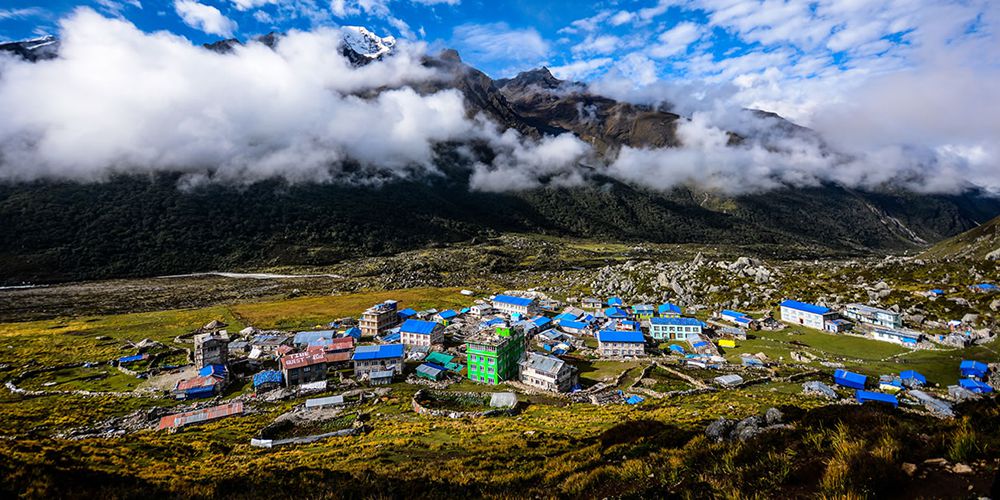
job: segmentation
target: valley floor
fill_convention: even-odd
[[[305,396],[275,401],[255,397],[250,383],[233,385],[215,403],[243,401],[245,414],[169,432],[145,428],[161,414],[189,408],[164,394],[165,380],[141,380],[109,367],[106,361],[133,353],[132,345],[146,338],[169,346],[211,320],[223,321],[233,333],[246,326],[296,331],[357,314],[372,304],[392,298],[412,308],[459,308],[474,300],[458,292],[467,287],[482,295],[541,282],[549,296],[622,294],[633,298],[683,296],[686,303],[764,311],[786,296],[845,301],[868,296],[877,281],[887,281],[890,292],[877,300],[921,313],[931,321],[977,312],[987,328],[997,328],[991,300],[962,290],[967,283],[995,269],[967,263],[916,265],[910,260],[752,263],[770,275],[731,270],[734,257],[706,249],[605,247],[582,243],[574,250],[561,246],[556,258],[534,247],[521,253],[502,249],[470,263],[461,249],[447,249],[354,263],[352,269],[309,270],[321,276],[265,280],[243,277],[199,276],[70,284],[44,288],[0,290],[0,378],[32,393],[0,389],[0,493],[29,497],[285,497],[454,496],[471,497],[783,497],[844,496],[915,498],[995,496],[1000,453],[1000,407],[991,397],[956,405],[957,419],[940,419],[907,404],[898,408],[835,403],[801,393],[803,380],[829,381],[832,370],[819,362],[835,362],[871,377],[913,368],[926,375],[934,393],[955,382],[960,359],[1000,362],[1000,346],[994,342],[968,348],[913,351],[865,338],[837,336],[797,328],[758,332],[721,353],[732,362],[744,354],[764,353],[777,366],[742,388],[649,398],[637,405],[596,405],[527,392],[513,386],[485,386],[462,380],[445,391],[518,391],[521,411],[515,416],[451,419],[413,413],[411,399],[420,386],[401,382],[386,386],[388,391],[343,411],[348,420],[363,423],[364,433],[274,449],[253,448],[249,442],[274,420],[304,402]],[[714,375],[684,369],[670,355],[631,361],[576,359],[584,386],[607,382],[630,394],[640,387],[666,392],[692,387],[678,372],[701,380]],[[719,417],[739,419],[761,414],[778,407],[787,426],[744,441],[712,441],[704,429]],[[929,301],[915,294],[931,285],[951,288],[961,301]],[[792,362],[792,352],[809,352],[815,361]],[[170,362],[184,365],[186,355],[178,352]],[[348,383],[330,390],[335,394],[355,388]]]

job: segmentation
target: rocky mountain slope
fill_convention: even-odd
[[[977,260],[1000,261],[1000,216],[968,231],[936,244],[924,253],[922,257],[939,260],[971,258]]]

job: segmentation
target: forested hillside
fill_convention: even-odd
[[[834,187],[788,190],[729,198],[682,190],[664,193],[639,189],[608,179],[586,188],[546,189],[497,194],[468,191],[462,178],[441,177],[423,181],[395,182],[376,187],[323,184],[287,185],[276,180],[243,187],[208,185],[188,191],[178,190],[176,176],[166,175],[157,177],[119,177],[105,183],[45,182],[0,185],[0,262],[0,280],[6,283],[41,282],[289,265],[322,265],[358,255],[374,255],[508,232],[532,232],[632,242],[640,241],[752,246],[765,254],[792,256],[814,252],[861,253],[915,248],[957,234],[1000,212],[1000,201],[988,198],[859,193]]]

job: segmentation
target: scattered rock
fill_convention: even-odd
[[[913,477],[917,470],[917,465],[912,463],[904,462],[902,465],[902,469],[904,473],[908,476]]]
[[[970,466],[962,463],[957,463],[952,468],[952,472],[959,474],[971,474],[975,471]]]

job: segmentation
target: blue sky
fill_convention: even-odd
[[[991,109],[1000,98],[1000,1],[988,0],[612,0],[588,3],[569,0],[96,0],[83,2],[23,0],[5,0],[0,7],[0,39],[21,39],[44,33],[60,34],[60,21],[82,5],[100,14],[76,21],[83,48],[100,41],[102,31],[121,18],[145,34],[165,30],[181,36],[188,60],[201,57],[189,46],[229,37],[243,39],[266,32],[295,30],[321,32],[318,28],[361,24],[381,35],[391,35],[432,52],[448,47],[457,49],[465,61],[497,78],[546,64],[559,78],[586,81],[592,91],[631,102],[665,102],[691,120],[682,139],[706,161],[735,164],[715,143],[726,139],[725,131],[745,126],[729,111],[750,108],[770,111],[819,131],[828,142],[871,161],[859,163],[854,178],[881,172],[905,178],[915,161],[931,164],[942,173],[926,179],[985,177],[981,184],[999,186],[1000,114]],[[137,44],[134,50],[154,50],[161,41],[133,34],[125,37]],[[797,168],[807,162],[793,147],[786,163]],[[26,71],[46,82],[55,80],[39,69]],[[174,61],[177,71],[186,75],[187,61]],[[895,170],[869,168],[874,164],[895,164]],[[663,160],[657,156],[646,162],[657,169]],[[73,60],[59,68],[73,75]],[[132,79],[134,69],[123,68],[123,78]],[[918,150],[922,158],[915,160],[906,152]],[[101,52],[83,54],[99,60]],[[847,172],[842,165],[832,174]]]
[[[84,4],[107,15],[124,17],[145,31],[167,30],[201,43],[232,35],[242,39],[272,30],[309,29],[321,25],[364,25],[379,33],[428,43],[432,49],[448,46],[458,48],[466,60],[497,78],[540,64],[556,68],[560,76],[587,80],[615,69],[645,83],[654,78],[680,78],[726,72],[726,68],[705,65],[752,55],[739,64],[767,65],[767,61],[808,59],[810,69],[847,68],[856,58],[883,55],[908,44],[907,35],[917,28],[909,17],[915,2],[876,2],[792,0],[675,0],[582,2],[562,0],[524,0],[502,1],[464,0],[216,0],[93,0],[88,2],[7,0],[0,10],[0,39],[22,39],[43,32],[58,33],[58,19]],[[960,2],[970,33],[975,33],[983,10],[990,9],[988,2]],[[185,21],[180,3],[202,8]],[[215,21],[200,25],[194,18],[217,15]],[[634,58],[622,64],[621,60],[630,55]]]

